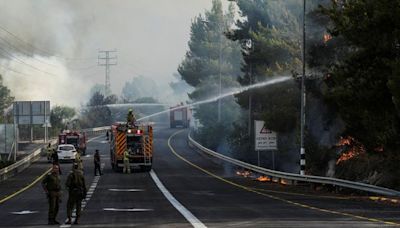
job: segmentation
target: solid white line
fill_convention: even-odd
[[[176,199],[166,188],[159,179],[156,174],[153,170],[152,171],[151,169],[150,174],[153,180],[157,186],[164,195],[169,201],[186,219],[193,227],[198,228],[206,228],[206,226],[198,219],[187,209],[178,201]]]

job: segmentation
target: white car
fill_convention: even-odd
[[[75,145],[69,144],[61,144],[63,145],[58,145],[57,149],[58,157],[60,161],[75,161],[75,157],[77,152],[74,146]]]

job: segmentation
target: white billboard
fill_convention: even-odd
[[[256,120],[255,121],[255,149],[256,151],[269,150],[277,150],[277,133],[266,128],[265,123],[264,121]]]

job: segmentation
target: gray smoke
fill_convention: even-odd
[[[111,90],[119,96],[124,83],[139,75],[151,78],[156,81],[161,90],[168,94],[172,94],[169,84],[178,65],[185,55],[190,34],[190,25],[193,18],[211,7],[211,0],[188,0],[152,1],[144,0],[126,1],[118,0],[114,1],[100,0],[71,0],[67,1],[59,0],[18,0],[14,1],[0,0],[0,6],[2,10],[0,17],[0,26],[19,37],[22,41],[0,28],[0,47],[6,50],[0,50],[0,72],[4,77],[6,85],[10,87],[17,100],[51,99],[52,103],[72,105],[77,106],[88,98],[90,88],[97,83],[104,84],[105,78],[104,67],[97,66],[98,51],[117,49],[118,65],[111,67]],[[18,61],[16,57],[24,62]]]

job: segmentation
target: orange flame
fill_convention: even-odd
[[[325,34],[324,33],[323,38],[324,43],[326,43],[333,38],[332,37],[330,34]]]
[[[249,177],[251,174],[251,172],[247,170],[243,171],[236,171],[236,174],[240,176],[247,177]]]
[[[347,137],[341,137],[337,145],[338,146],[348,146],[349,148],[347,151],[343,152],[337,161],[336,164],[338,164],[344,161],[346,161],[365,153],[365,147],[360,143],[350,136],[345,136]]]
[[[258,181],[263,182],[267,182],[271,180],[269,177],[265,176],[259,176],[259,177],[255,179]]]

